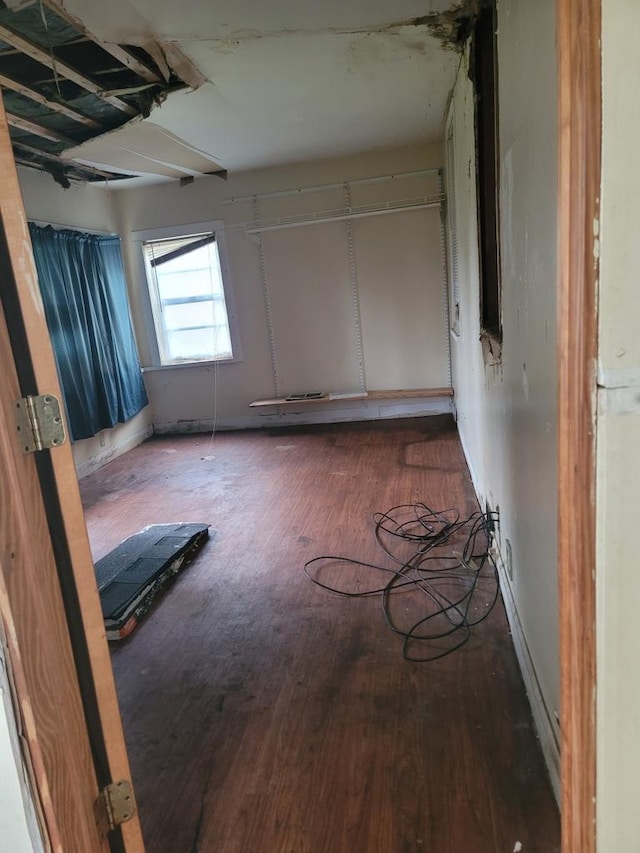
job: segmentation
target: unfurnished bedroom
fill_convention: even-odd
[[[32,789],[20,852],[46,831],[55,849],[171,853],[356,853],[560,851],[560,688],[558,636],[555,303],[557,138],[554,3],[477,2],[278,4],[206,4],[116,0],[106,9],[84,0],[43,0],[0,7],[0,56],[2,176],[3,348],[9,353],[22,452],[37,461],[23,485],[42,494],[34,526],[45,539],[47,579],[28,592],[16,573],[0,591],[14,610],[33,594],[34,615],[7,644],[9,661],[29,642],[55,656],[55,667],[22,658],[8,680],[32,699],[12,738],[30,742],[35,759],[22,767]],[[53,707],[63,727],[48,734]],[[523,32],[534,33],[536,48],[522,46]]]

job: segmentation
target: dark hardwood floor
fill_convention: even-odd
[[[148,853],[513,853],[559,852],[559,818],[536,737],[501,602],[462,649],[435,663],[417,664],[402,660],[402,641],[386,627],[378,599],[345,599],[314,586],[301,570],[306,559],[331,552],[380,562],[370,515],[402,502],[424,501],[436,510],[455,506],[464,514],[478,509],[453,420],[442,417],[221,434],[154,438],[82,481],[81,486],[95,559],[147,524],[177,521],[210,522],[213,538],[193,564],[173,583],[129,640],[113,647],[113,664]]]

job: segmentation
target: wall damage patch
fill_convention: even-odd
[[[453,9],[416,18],[413,22],[415,26],[424,26],[428,27],[432,35],[440,40],[444,47],[460,51],[472,32],[473,23],[479,12],[481,0],[466,0]]]

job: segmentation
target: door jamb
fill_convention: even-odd
[[[598,261],[594,254],[594,226],[599,220],[601,169],[601,0],[557,0],[558,111],[558,545],[561,693],[562,853],[595,853],[596,737],[595,699],[596,669],[595,527],[596,441],[595,423],[597,338],[597,307]]]

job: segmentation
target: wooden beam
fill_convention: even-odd
[[[7,112],[7,121],[9,125],[34,135],[51,141],[64,143],[70,146],[79,144],[78,142],[54,130],[11,113]]]
[[[147,82],[156,83],[163,82],[162,78],[146,64],[136,56],[132,54],[125,48],[118,44],[106,42],[99,39],[90,32],[81,21],[69,12],[65,7],[55,0],[44,0],[44,4],[58,16],[68,22],[81,33],[129,69]]]
[[[594,255],[594,222],[598,222],[601,166],[601,0],[559,0],[557,7],[558,104],[558,294],[558,466],[561,701],[562,853],[596,853],[595,799],[596,795],[596,700],[595,495],[596,470],[594,417],[596,389],[598,263]]]
[[[0,73],[0,87],[13,91],[49,109],[83,125],[98,131],[107,130],[99,122],[74,110],[61,102],[51,101],[37,91],[24,84],[10,78]]]
[[[116,97],[105,94],[100,86],[69,65],[54,57],[46,50],[14,32],[6,26],[0,26],[0,39],[41,64],[54,71],[60,76],[72,81],[82,88],[94,94],[131,117],[137,115],[137,111],[128,104]]]

